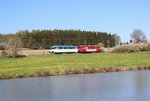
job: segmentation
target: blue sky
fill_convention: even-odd
[[[149,41],[150,39],[150,0],[0,0],[0,33],[14,33],[20,30],[26,30],[26,29],[30,31],[34,29],[36,30],[41,29],[39,30],[46,29],[77,29],[91,31],[96,31],[112,33],[116,33],[120,36],[121,36],[122,41],[126,42],[130,40],[130,33],[134,30],[132,29],[138,28],[142,29]]]

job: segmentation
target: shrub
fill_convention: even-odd
[[[12,55],[14,58],[18,56],[18,52],[22,47],[23,44],[22,43],[21,39],[19,37],[13,36],[14,37],[10,38],[9,42],[7,43],[6,48],[7,50],[11,51]]]
[[[5,47],[2,45],[0,45],[0,50],[5,50]]]
[[[104,44],[102,43],[98,43],[98,46],[103,47],[104,47]]]
[[[5,57],[9,54],[5,51],[2,51],[1,54],[2,57]]]
[[[149,42],[145,48],[144,47],[145,51],[150,51],[150,44]]]
[[[111,52],[114,53],[125,53],[138,52],[146,51],[150,51],[150,43],[141,43],[139,44],[131,44],[119,46],[113,48]]]

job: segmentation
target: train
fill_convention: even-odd
[[[82,45],[78,46],[72,45],[52,45],[54,46],[50,46],[49,51],[49,53],[59,54],[64,53],[98,53],[102,52],[101,47],[100,46],[92,45],[86,45],[88,46]]]

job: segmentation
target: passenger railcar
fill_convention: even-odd
[[[53,45],[55,46],[51,46],[49,50],[50,53],[57,53],[55,54],[64,53],[77,53],[78,51],[78,50],[77,46],[69,45]]]

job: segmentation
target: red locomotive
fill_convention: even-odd
[[[103,51],[99,48],[101,47],[99,46],[87,45],[89,46],[78,46],[77,49],[78,47],[78,52],[81,53],[98,53]]]

